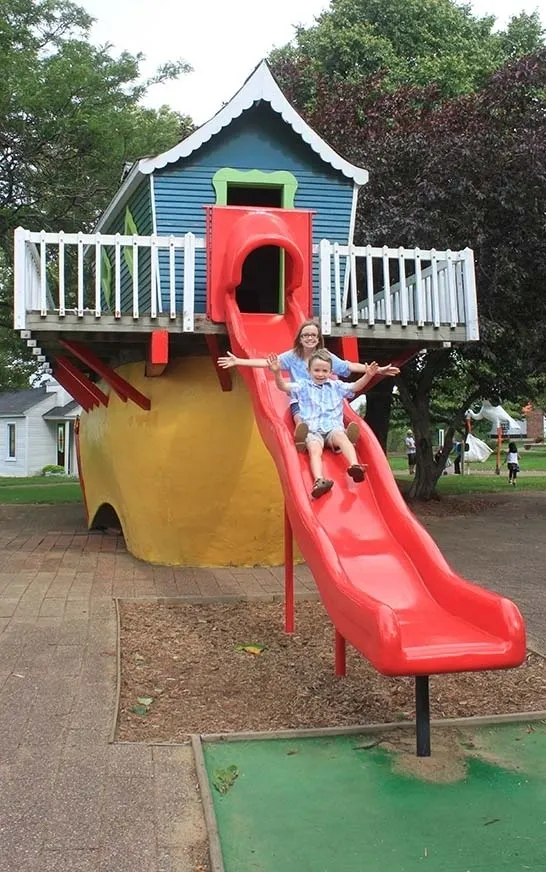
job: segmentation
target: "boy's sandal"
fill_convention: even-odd
[[[365,480],[366,470],[367,469],[366,465],[360,464],[354,464],[347,469],[347,473],[355,482],[359,483]]]
[[[359,429],[358,425],[354,422],[350,422],[345,430],[345,433],[350,442],[354,445],[357,443],[359,436]]]
[[[306,438],[308,434],[309,430],[308,426],[305,422],[300,422],[296,427],[294,433],[294,438],[296,446],[297,451],[302,452],[306,451]]]
[[[316,499],[327,493],[333,487],[334,481],[320,478],[314,482],[313,488],[311,492],[311,496]]]

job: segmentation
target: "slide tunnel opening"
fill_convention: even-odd
[[[277,314],[282,313],[284,304],[284,294],[285,252],[277,246],[271,245],[266,245],[254,249],[245,259],[242,270],[242,279],[236,290],[236,302],[241,312]]]

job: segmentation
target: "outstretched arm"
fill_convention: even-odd
[[[274,354],[268,356],[266,364],[273,373],[274,374],[276,386],[282,391],[288,394],[292,393],[292,390],[289,382],[282,378],[281,373],[281,365],[278,356]]]
[[[351,373],[367,373],[368,368],[375,365],[377,368],[375,372],[376,375],[389,376],[395,376],[400,373],[400,369],[397,367],[390,364],[383,366],[378,366],[374,362],[369,364],[365,363],[358,363],[350,361],[346,361],[347,364]]]
[[[367,366],[367,370],[365,374],[360,377],[356,382],[352,383],[351,387],[355,393],[361,392],[370,381],[375,377],[377,373],[378,367],[377,363],[373,362]]]
[[[228,351],[225,357],[220,357],[216,360],[219,367],[225,369],[237,366],[243,366],[257,368],[267,368],[268,364],[267,359],[263,358],[259,359],[251,359],[239,358]]]

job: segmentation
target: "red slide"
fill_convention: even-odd
[[[356,421],[361,429],[357,450],[360,461],[368,465],[367,481],[357,485],[347,476],[344,458],[325,451],[325,474],[335,482],[333,490],[315,502],[310,497],[312,482],[307,456],[296,453],[286,395],[277,389],[269,370],[244,368],[239,369],[248,386],[261,435],[277,466],[292,527],[301,551],[314,576],[325,607],[339,633],[385,675],[415,675],[512,667],[521,664],[526,654],[525,628],[515,603],[464,580],[450,568],[432,539],[408,508],[400,494],[385,455],[370,429],[346,404],[346,421]],[[287,294],[285,315],[241,314],[232,293],[225,294],[225,317],[233,350],[238,356],[252,358],[289,349],[304,317],[292,295]]]

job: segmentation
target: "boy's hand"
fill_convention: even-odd
[[[217,364],[219,367],[224,369],[233,367],[238,364],[238,358],[230,352],[228,351],[225,357],[219,357],[217,360]]]
[[[381,369],[375,361],[367,365],[366,375],[370,381],[376,374],[381,373]]]
[[[281,367],[279,359],[276,354],[272,354],[267,357],[267,361],[268,367],[272,373],[276,373],[281,371]]]

